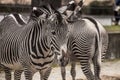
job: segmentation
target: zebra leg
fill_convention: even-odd
[[[101,62],[100,64],[101,60],[100,62],[101,58],[100,60],[97,56],[94,56],[92,60],[93,62],[94,68],[95,80],[101,80],[100,77],[100,72],[101,68],[100,66]]]
[[[75,80],[76,75],[75,66],[76,68],[76,63],[77,62],[73,61],[71,63],[71,72],[72,80]]]
[[[33,77],[32,70],[30,68],[26,67],[24,67],[24,71],[25,77],[26,80],[32,80],[32,75]]]
[[[95,80],[94,77],[94,76],[90,68],[90,64],[89,59],[85,59],[81,58],[80,60],[79,58],[82,70],[85,75],[87,79],[88,80]]]
[[[42,70],[39,71],[40,75],[41,75],[41,79],[39,80],[48,80],[48,78],[51,72],[52,68],[50,66],[50,68]]]
[[[5,73],[5,80],[11,80],[11,70],[3,65],[1,63],[0,65],[0,69],[4,71]]]
[[[14,75],[14,80],[20,80],[21,79],[21,75],[23,71],[24,70],[15,70]]]
[[[61,70],[62,80],[67,80],[65,79],[66,77],[66,71],[65,66],[61,66]]]
[[[4,69],[5,73],[5,79],[7,80],[11,80],[11,70],[7,68]]]

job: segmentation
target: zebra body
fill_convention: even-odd
[[[0,33],[0,37],[2,37],[2,35],[4,35],[7,31],[8,30],[12,28],[13,27],[23,27],[21,26],[26,24],[27,23],[23,20],[22,15],[15,13],[13,14],[11,14],[4,17],[4,18],[0,23],[0,29],[1,29]]]
[[[9,69],[18,70],[22,70],[24,68],[20,62],[20,58],[22,58],[22,56],[26,56],[24,55],[23,55],[20,57],[19,53],[15,53],[19,51],[14,51],[19,49],[18,48],[17,46],[22,43],[23,39],[21,38],[25,38],[25,36],[25,34],[19,30],[22,30],[23,28],[18,29],[17,27],[14,32],[15,33],[11,33],[11,35],[9,34],[8,36],[6,33],[5,37],[2,38],[3,45],[4,43],[5,45],[4,41],[5,43],[5,39],[7,44],[8,43],[11,41],[6,41],[8,40],[6,38],[10,36],[13,37],[11,36],[15,36],[12,38],[11,39],[11,40],[12,41],[10,46],[6,44],[7,45],[2,47],[1,52],[5,54],[0,56],[1,57],[6,57],[12,55],[10,54],[14,54],[14,56],[11,56],[10,60],[7,60],[7,57],[5,60],[5,58],[2,60],[0,60],[2,65],[3,63],[4,65],[5,66],[11,68]],[[7,49],[13,48],[10,50],[14,52],[7,54],[9,53],[7,53],[2,50],[5,50],[5,48],[9,48]],[[34,69],[34,67],[37,68],[37,67],[33,65],[29,68],[33,69],[32,68]],[[28,59],[30,60],[26,60],[29,61],[31,60],[28,58],[31,56],[26,55],[29,56],[24,58],[25,60],[25,58]],[[40,69],[45,68],[43,67],[38,68]],[[20,37],[21,35],[20,34],[24,35],[24,36]],[[14,41],[12,40],[14,38]],[[28,63],[29,65],[31,64],[29,63]],[[27,32],[29,31],[24,31]],[[9,47],[5,47],[7,46],[8,46]],[[11,50],[14,49],[16,50]],[[8,62],[3,62],[6,61]],[[27,33],[26,35],[28,35]],[[52,57],[51,59],[53,59]],[[46,67],[48,66],[44,66]],[[10,61],[12,62],[9,62]],[[35,73],[35,70],[34,71]]]
[[[94,19],[90,17],[81,17],[81,9],[84,2],[84,0],[81,0],[77,5],[73,1],[73,3],[69,5],[75,9],[68,9],[69,7],[64,10],[65,13],[62,14],[65,15],[69,18],[67,18],[68,22],[69,28],[70,33],[68,41],[68,46],[67,44],[68,49],[67,54],[68,54],[66,58],[66,53],[63,57],[60,62],[61,69],[62,79],[65,80],[65,74],[66,76],[65,67],[66,66],[70,58],[71,66],[71,71],[72,79],[75,80],[76,73],[75,68],[76,64],[76,60],[80,62],[81,62],[82,67],[83,71],[86,76],[88,80],[99,80],[100,78],[99,73],[100,75],[100,67],[101,59],[100,57],[105,55],[106,51],[107,51],[108,41],[108,35],[106,31],[102,25],[97,21]],[[95,67],[94,67],[95,76],[94,77],[89,67],[90,65],[89,61],[92,61]],[[67,11],[71,11],[73,13],[70,15],[66,14]],[[82,64],[82,60],[86,60],[85,63],[87,63],[86,65]],[[97,38],[95,36],[96,34]],[[98,68],[96,68],[97,65]],[[86,72],[85,70],[86,68]]]
[[[54,51],[60,51],[60,46],[64,44],[67,41],[65,40],[64,40],[67,34],[67,32],[64,32],[67,30],[67,26],[62,23],[62,17],[58,12],[57,16],[56,13],[51,17],[49,18],[49,22],[51,18],[51,21],[53,22],[48,23],[48,21],[45,15],[51,16],[51,12],[48,12],[52,10],[52,9],[44,7],[40,8],[33,10],[33,13],[29,21],[25,26],[25,27],[20,28],[18,27],[13,27],[10,29],[2,36],[0,48],[0,54],[1,60],[0,58],[0,63],[9,68],[15,70],[23,70],[24,68],[26,80],[32,80],[32,76],[36,71],[40,71],[42,76],[41,79],[42,80],[47,80],[43,77],[46,75],[46,70],[47,72],[49,68],[50,69],[51,66],[54,61],[54,57],[55,57]],[[65,33],[64,37],[63,39],[60,33]],[[55,39],[56,39],[59,41],[57,44]],[[60,39],[60,38],[62,38],[61,42]],[[54,21],[55,18],[55,23]],[[59,26],[62,25],[64,26]],[[56,11],[52,11],[54,12]],[[51,26],[52,25],[54,26]]]
[[[4,35],[7,31],[8,30],[14,27],[21,27],[26,24],[26,21],[23,19],[23,16],[21,14],[13,13],[13,14],[11,14],[4,17],[4,19],[0,22],[1,36],[2,37],[2,35]],[[2,70],[4,70],[5,71],[5,78],[6,80],[11,80],[11,72],[12,70],[9,68],[5,66],[1,65],[0,68],[2,68]],[[20,71],[19,70],[14,72],[15,75],[14,76],[14,80],[20,80],[20,76],[17,76],[17,75],[20,75],[22,73],[22,71]],[[17,25],[17,26],[16,25]],[[19,72],[19,73],[18,72]],[[21,72],[21,73],[20,72]],[[16,74],[17,73],[17,74]],[[16,77],[17,76],[17,77]]]
[[[75,69],[76,63],[75,65],[76,60],[80,62],[81,66],[82,69],[88,80],[100,80],[100,72],[101,56],[102,56],[104,52],[105,54],[107,49],[108,43],[108,35],[103,27],[100,23],[93,19],[89,17],[84,17],[86,18],[83,18],[75,22],[68,24],[69,25],[70,33],[68,41],[68,51],[67,51],[69,55],[71,63],[71,71],[72,79],[75,80],[76,73]],[[67,62],[64,60],[63,61],[61,64],[65,64],[63,65],[61,67],[61,71],[63,80],[65,80],[65,66],[68,65],[63,63]],[[90,68],[90,61],[92,61],[94,66],[94,71],[95,75],[94,76]]]

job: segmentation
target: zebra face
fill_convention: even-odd
[[[41,19],[42,15],[43,17],[45,20],[44,26],[46,26],[41,29],[44,29],[45,34],[49,37],[49,41],[48,39],[50,45],[50,49],[55,52],[60,53],[63,53],[60,51],[62,51],[61,49],[65,50],[63,51],[66,52],[66,47],[67,49],[66,45],[67,47],[67,38],[68,28],[66,23],[59,12],[51,7],[52,6],[44,6],[44,7],[36,9],[35,9],[34,13],[37,18],[38,20],[38,18]],[[42,14],[46,14],[46,16],[45,16]],[[61,57],[62,54],[60,54]],[[64,46],[65,48],[62,47]]]
[[[62,55],[63,57],[62,52],[63,50],[66,54],[67,48],[67,40],[68,28],[66,23],[65,20],[64,20],[59,12],[55,12],[57,13],[51,15],[49,18],[49,20],[51,28],[52,39],[56,44],[55,43],[56,47],[57,48],[58,48],[60,52],[57,58],[59,59],[57,60],[61,59]]]

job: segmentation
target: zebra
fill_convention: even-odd
[[[13,27],[21,27],[26,24],[27,24],[27,21],[24,20],[22,15],[17,13],[14,13],[10,14],[4,17],[4,19],[0,22],[0,26],[1,32],[0,31],[1,35],[0,38],[2,35],[3,33],[4,35],[4,31],[5,32],[11,28]],[[0,66],[1,70],[4,70],[5,74],[5,79],[7,80],[11,80],[11,69],[9,69],[9,68],[4,66],[4,65],[1,64]],[[19,70],[17,71],[15,71],[14,74],[14,80],[19,80],[20,78],[21,77],[17,75],[19,75],[23,72]],[[12,25],[10,26],[7,25]],[[16,25],[17,25],[18,26],[16,26]]]
[[[68,31],[66,30],[68,30],[67,26],[60,13],[49,6],[40,6],[42,7],[38,7],[34,8],[32,12],[29,20],[27,24],[22,28],[14,27],[8,30],[5,33],[2,37],[1,39],[0,52],[0,63],[5,66],[11,69],[16,70],[24,70],[26,80],[32,80],[32,73],[33,75],[36,71],[40,71],[41,73],[41,80],[46,80],[44,77],[44,75],[48,75],[46,73],[51,66],[54,60],[55,54],[55,53],[59,53],[64,50],[64,49],[60,47],[66,46],[67,38],[66,38]],[[61,54],[58,55],[61,56]],[[60,34],[62,33],[63,35]]]
[[[82,60],[83,59],[79,59],[77,58],[81,57],[82,53],[81,55],[76,54],[78,55],[75,54],[74,49],[74,47],[73,48],[73,49],[71,48],[69,48],[71,45],[72,47],[72,41],[75,42],[73,41],[75,40],[71,40],[68,42],[68,52],[69,53],[65,54],[66,55],[62,58],[61,59],[61,65],[60,63],[61,69],[62,79],[65,80],[65,74],[66,76],[65,71],[65,67],[67,64],[69,60],[68,58],[70,58],[71,66],[71,73],[73,80],[75,80],[76,72],[75,71],[76,61]],[[104,28],[97,22],[95,23],[86,18],[83,19],[76,21],[78,22],[82,22],[82,20],[85,24],[89,24],[86,22],[89,22],[91,24],[95,24],[91,26],[89,25],[86,26],[89,27],[94,27],[96,30],[96,27],[94,26],[98,25],[99,29],[101,33],[100,32],[101,38],[100,36],[101,40],[99,43],[101,45],[97,47],[101,47],[100,51],[101,49],[101,57],[103,54],[104,56],[107,50],[108,42],[108,36],[106,32],[105,30],[104,32]],[[77,23],[76,22],[74,23],[70,23],[69,25],[71,26],[72,25],[72,27],[76,27],[74,26],[73,25],[77,24],[78,25]],[[95,56],[90,58],[93,58],[93,62],[94,61],[96,61]],[[81,43],[85,41],[82,41],[78,40],[80,44]],[[81,25],[83,24],[81,23],[79,24],[80,26],[78,27],[83,27]],[[82,38],[79,36],[83,34],[81,34],[78,36],[76,37],[78,38]],[[72,35],[68,38],[71,39],[71,37],[75,37]],[[93,79],[87,79],[90,80],[95,80]],[[72,31],[69,31],[71,32],[71,35],[72,33],[73,35]],[[95,62],[94,63],[94,65],[96,65]],[[88,17],[91,19],[93,18]],[[78,45],[78,43],[75,44]],[[75,45],[73,43],[73,46]],[[96,47],[97,46],[93,47],[96,48]],[[78,34],[79,33],[81,32],[78,32]],[[94,79],[97,80],[99,79]],[[82,30],[78,30],[80,31]],[[74,36],[75,34],[74,32],[74,34]],[[76,32],[76,36],[77,34]],[[90,32],[89,34],[91,34]],[[87,44],[86,42],[85,44]],[[82,55],[84,56],[84,54]],[[82,58],[84,59],[84,57]],[[101,59],[100,57],[99,59]],[[77,29],[76,31],[77,32]]]
[[[76,60],[80,62],[81,66],[82,69],[88,80],[100,80],[100,72],[101,56],[103,51],[106,51],[106,46],[102,44],[105,43],[107,45],[104,41],[103,39],[107,37],[105,34],[105,36],[98,32],[98,30],[100,30],[101,27],[103,29],[101,25],[97,22],[96,21],[97,25],[89,20],[90,19],[83,19],[79,20],[73,23],[69,23],[69,27],[71,28],[70,30],[70,34],[68,40],[68,50],[66,54],[68,54],[68,57],[66,58],[70,58],[71,64],[71,73],[73,80],[75,80],[76,73],[75,72],[75,62]],[[66,61],[70,60],[63,57],[60,61],[61,61],[60,67],[61,65],[62,76],[63,80],[65,80],[65,69],[66,63],[69,63],[64,60],[68,60]],[[94,66],[94,70],[95,76],[93,74],[90,69],[90,61],[92,61]],[[97,31],[96,26],[100,28],[98,29]]]
[[[95,55],[97,56],[101,54],[104,55],[105,55],[106,51],[107,51],[108,41],[108,35],[106,31],[102,25],[97,21],[94,19],[90,17],[86,17],[78,18],[80,17],[79,10],[81,10],[81,9],[83,2],[82,2],[80,6],[77,6],[77,9],[73,10],[73,14],[70,17],[76,17],[75,22],[73,18],[72,20],[74,21],[71,21],[67,20],[69,21],[68,24],[70,26],[69,29],[71,30],[69,30],[71,34],[69,37],[70,41],[68,41],[68,54],[65,54],[63,51],[64,55],[61,59],[60,62],[61,69],[62,79],[65,80],[65,74],[66,76],[65,67],[66,66],[69,60],[70,57],[71,65],[71,71],[72,79],[75,80],[76,73],[75,70],[75,65],[76,67],[75,61],[78,60],[79,60],[79,61],[83,59],[83,61],[85,57],[88,56],[89,58],[90,56],[86,55],[86,56],[84,54],[83,55],[84,57],[81,59],[78,58],[82,56],[81,54],[80,56],[80,53],[81,50],[80,49],[82,49],[80,45],[78,44],[80,43],[82,44],[82,42],[85,42],[80,39],[80,40],[78,39],[83,37],[80,36],[84,35],[85,31],[83,34],[80,34],[81,33],[80,31],[82,30],[78,30],[81,29],[82,25],[88,29],[90,29],[87,27],[92,27],[97,30],[96,34],[100,34],[97,36],[101,39],[100,40],[98,43],[102,46],[100,46],[101,49],[99,50],[101,50],[99,54]],[[89,75],[85,74],[85,71],[83,71],[86,76],[88,80],[94,80],[93,75],[89,69],[90,74],[89,72]],[[94,76],[96,76],[95,79],[95,80],[99,80],[100,79],[99,75],[99,71],[95,70],[95,73],[98,73]],[[78,52],[79,52],[79,55],[76,55],[76,51],[75,53],[73,49],[77,49],[75,47],[77,46],[79,46],[80,47]],[[93,62],[96,67],[96,64],[98,64],[98,62],[96,62],[95,63],[94,58],[95,60],[98,58],[95,59],[95,57],[92,57],[90,58],[93,58]],[[98,49],[96,48],[98,46],[96,46],[92,49],[96,49],[94,50]],[[75,41],[74,42],[75,37],[77,41],[78,40],[79,42]],[[73,44],[72,43],[72,42],[77,44],[76,45],[76,46]],[[85,35],[85,39],[86,38],[89,37]],[[92,26],[88,25],[89,22]],[[74,29],[77,26],[77,28],[79,28],[79,29]],[[91,34],[92,37],[92,32],[88,33]],[[86,42],[85,45],[82,46],[88,45],[87,44]],[[75,30],[73,31],[75,32],[73,32],[72,28],[73,29]],[[99,64],[98,67],[100,68]],[[79,34],[81,35],[77,36]],[[71,40],[72,37],[73,40]],[[84,48],[83,51],[85,51]],[[73,47],[70,46],[75,46]],[[89,76],[92,75],[91,77]],[[69,19],[71,18],[67,18]],[[92,29],[91,31],[93,31]],[[93,45],[92,43],[91,45]],[[87,66],[89,66],[88,64]],[[76,32],[78,33],[75,33]],[[92,55],[92,52],[91,53]]]

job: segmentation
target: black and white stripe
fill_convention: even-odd
[[[25,72],[25,74],[26,80],[32,80],[32,76],[36,71],[40,71],[41,73],[42,80],[44,80],[44,76],[48,75],[46,73],[51,66],[54,60],[54,56],[55,56],[54,52],[59,52],[61,46],[66,44],[67,27],[66,24],[63,23],[62,17],[59,12],[56,11],[49,6],[42,6],[39,8],[37,8],[33,10],[29,20],[28,23],[21,28],[15,27],[13,27],[5,32],[1,39],[0,52],[0,63],[5,66],[11,69],[16,70],[24,70]],[[63,35],[60,34],[63,33]],[[17,24],[16,26],[18,26]],[[43,77],[42,75],[43,73]]]
[[[76,63],[75,65],[76,60],[81,62],[82,67],[83,71],[86,76],[88,80],[94,80],[94,77],[95,77],[95,80],[99,80],[100,79],[99,74],[100,76],[100,66],[99,64],[101,60],[100,56],[102,56],[106,53],[108,44],[108,35],[106,31],[102,25],[97,21],[94,19],[90,17],[81,17],[80,10],[81,12],[81,8],[83,4],[84,0],[81,0],[79,4],[78,2],[78,6],[77,6],[72,10],[71,10],[73,14],[71,14],[70,18],[68,15],[68,19],[69,23],[68,21],[69,29],[70,33],[68,41],[68,51],[67,51],[69,55],[65,59],[64,55],[63,58],[61,60],[60,66],[61,64],[61,69],[62,79],[65,80],[65,67],[67,64],[65,63],[67,63],[69,59],[68,59],[70,56],[71,66],[71,70],[72,80],[75,80],[76,73],[75,68]],[[94,69],[95,75],[96,76],[93,76],[93,74],[90,69],[90,65],[89,61],[92,60],[94,65]],[[97,35],[92,38],[93,37],[89,37],[94,35],[95,33]],[[88,30],[86,29],[90,29],[91,27],[91,31]],[[73,18],[76,17],[76,19],[70,19]],[[89,42],[94,42],[93,44]],[[96,32],[93,31],[97,30],[96,31]],[[88,31],[90,32],[88,33],[87,33]],[[67,7],[66,10],[67,12]],[[93,32],[94,34],[92,34]],[[99,47],[98,45],[99,43]],[[99,59],[98,57],[99,55]],[[82,29],[84,30],[81,30]],[[91,36],[88,36],[89,35]],[[94,56],[91,56],[92,55]]]
[[[89,20],[83,19],[84,20],[79,20],[73,23],[69,24],[69,27],[71,27],[68,41],[68,51],[69,53],[67,54],[71,55],[75,55],[74,56],[70,56],[70,58],[72,61],[72,66],[71,71],[72,69],[71,73],[73,77],[73,80],[75,80],[75,64],[73,64],[77,59],[80,62],[81,66],[82,69],[85,75],[88,80],[96,80],[100,79],[99,74],[100,67],[99,67],[98,63],[99,63],[101,58],[100,59],[101,51],[100,53],[98,45],[100,45],[99,37],[97,29],[95,27],[94,23],[90,22]],[[97,69],[98,71],[95,70],[96,74],[95,73],[96,77],[97,78],[93,78],[95,77],[92,72],[90,66],[90,61],[92,60],[95,59],[97,61],[98,61],[97,63],[96,61],[97,67]],[[96,66],[94,62],[93,60],[93,62],[95,66]],[[89,26],[90,25],[92,26]]]
[[[6,32],[7,32],[7,30],[11,29],[13,27],[21,27],[26,24],[27,21],[24,20],[21,14],[14,13],[9,15],[8,15],[2,20],[0,24],[2,25],[0,26],[3,31],[5,31],[2,33],[4,36],[4,32]],[[11,80],[11,69],[8,68],[4,66],[4,68],[3,66],[1,67],[3,71],[4,69],[5,72],[5,79],[7,80]],[[23,71],[16,70],[14,73],[14,80],[20,80],[21,75],[18,75]],[[7,25],[9,26],[5,25],[4,24],[7,22],[11,23],[11,25],[14,24],[15,25],[19,25],[17,26],[13,26]],[[2,26],[3,24],[5,26]]]

